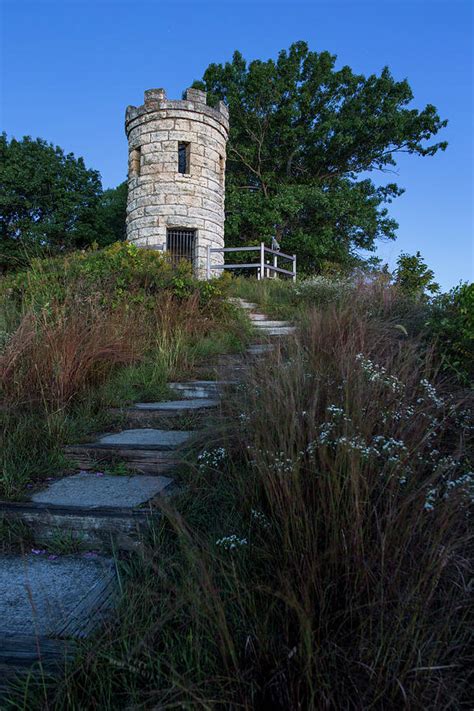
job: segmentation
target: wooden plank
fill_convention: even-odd
[[[12,668],[18,669],[29,668],[33,663],[41,661],[45,665],[62,663],[66,658],[74,654],[78,644],[73,641],[40,636],[13,634],[0,634],[0,670],[3,668],[11,672]]]
[[[30,528],[35,542],[46,545],[59,539],[65,534],[80,548],[107,550],[114,548],[122,550],[135,550],[139,546],[137,542],[151,524],[161,517],[160,510],[149,507],[145,509],[137,509],[106,507],[86,507],[62,506],[30,502],[0,502],[0,514],[7,519],[21,521]]]
[[[72,445],[64,448],[65,454],[76,463],[78,467],[87,470],[94,469],[105,463],[121,462],[129,469],[138,473],[161,473],[169,471],[181,462],[177,457],[175,451],[170,450],[166,451],[125,447],[112,447],[108,445],[91,445]]]

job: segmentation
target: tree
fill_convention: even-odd
[[[368,177],[373,171],[390,172],[395,167],[397,154],[404,153],[431,156],[446,148],[446,142],[426,144],[447,122],[440,119],[434,106],[428,104],[422,111],[407,107],[414,97],[407,81],[396,82],[386,67],[379,76],[354,74],[348,66],[335,70],[336,57],[326,52],[311,52],[305,42],[297,42],[279,53],[277,60],[246,62],[239,52],[235,52],[231,63],[210,65],[194,86],[207,91],[211,105],[224,99],[230,110],[230,133],[228,149],[226,200],[226,239],[229,245],[238,245],[267,240],[276,232],[283,249],[298,252],[299,264],[309,271],[317,270],[323,260],[350,262],[360,248],[374,250],[377,238],[394,239],[397,226],[384,205],[403,192],[395,183],[378,186]]]
[[[426,297],[426,292],[433,294],[439,291],[439,286],[434,280],[434,273],[425,263],[419,251],[414,255],[410,255],[406,253],[402,253],[397,260],[397,266],[394,276],[395,276],[394,283],[407,295],[418,299]]]
[[[126,211],[128,188],[127,181],[124,181],[115,188],[111,188],[104,191],[100,198],[97,209],[96,226],[96,240],[99,246],[104,246],[118,241],[122,241],[126,239]]]
[[[12,268],[28,262],[31,257],[60,252],[75,248],[82,248],[97,240],[97,211],[102,191],[100,176],[97,171],[86,168],[84,161],[41,139],[34,140],[29,137],[8,142],[6,134],[1,134],[0,142],[0,269]]]

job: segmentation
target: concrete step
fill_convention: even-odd
[[[258,305],[240,298],[229,298],[228,301],[247,310],[256,310],[258,309]]]
[[[293,326],[284,326],[280,327],[271,327],[261,328],[260,330],[263,335],[275,337],[276,336],[286,336],[294,334],[296,332],[296,328]]]
[[[254,312],[250,312],[248,315],[251,321],[255,321],[254,322],[267,320],[268,318],[265,314]]]
[[[90,443],[71,445],[64,448],[65,453],[79,468],[87,470],[100,468],[104,463],[121,461],[129,470],[140,472],[156,474],[170,471],[179,461],[176,451],[190,440],[194,433],[189,431],[155,429],[151,428],[140,428],[138,429],[128,429],[121,432],[101,435],[96,441]]]
[[[75,647],[71,640],[88,637],[112,614],[116,595],[116,581],[115,566],[112,559],[91,554],[55,557],[28,554],[0,556],[0,688],[5,695],[9,682],[17,676],[39,668],[43,662],[46,671],[60,670],[68,653]]]
[[[215,408],[219,405],[219,399],[203,398],[197,398],[199,399],[179,400],[151,403],[136,403],[133,409],[138,409],[144,411],[151,411],[163,413],[165,412],[174,414],[178,412],[182,414]]]
[[[130,471],[143,474],[156,474],[167,473],[173,470],[181,461],[176,452],[170,451],[162,451],[154,449],[135,448],[86,444],[65,446],[64,451],[66,455],[76,467],[85,470],[95,470],[119,463],[123,464]]]
[[[239,383],[234,380],[194,380],[189,382],[171,383],[167,384],[169,388],[184,398],[197,399],[215,399],[219,397],[223,390],[227,387],[231,387]]]
[[[114,506],[92,507],[79,505],[67,506],[29,502],[0,502],[0,517],[6,520],[20,522],[26,526],[36,546],[46,546],[54,548],[63,544],[78,549],[91,549],[103,551],[119,550],[134,551],[140,549],[140,538],[146,533],[151,523],[160,517],[159,511],[151,508],[135,508]]]
[[[193,400],[175,400],[171,401],[138,403],[129,407],[109,409],[110,414],[130,426],[138,425],[142,428],[146,427],[151,428],[155,427],[162,428],[172,427],[178,429],[182,427],[194,430],[202,425],[202,421],[212,410],[217,408],[220,400],[209,398],[202,398]]]
[[[276,347],[274,344],[260,343],[256,343],[258,344],[253,344],[249,346],[247,350],[247,354],[252,357],[257,357],[268,354],[270,352],[274,351]]]
[[[133,550],[140,535],[145,532],[151,520],[159,516],[159,512],[152,509],[151,504],[160,497],[172,493],[174,486],[173,480],[163,476],[120,476],[94,472],[82,471],[76,474],[52,480],[44,489],[32,494],[28,502],[0,502],[0,514],[4,519],[21,521],[28,527],[33,538],[37,544],[59,543],[64,539],[76,546],[89,548]]]
[[[254,327],[260,329],[288,327],[292,325],[287,321],[282,321],[265,319],[265,320],[258,321],[254,323]]]

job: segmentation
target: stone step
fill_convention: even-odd
[[[296,328],[293,326],[286,326],[282,327],[275,327],[261,328],[260,330],[263,335],[275,337],[276,336],[285,336],[293,334],[296,332]]]
[[[36,543],[48,543],[61,541],[66,535],[67,541],[79,546],[106,549],[114,548],[130,550],[135,549],[138,536],[146,530],[151,520],[160,514],[149,505],[157,498],[172,493],[174,486],[173,480],[163,476],[120,476],[94,472],[82,471],[76,474],[52,480],[43,490],[33,493],[28,502],[0,502],[0,514],[8,520],[18,520],[27,525]],[[138,508],[148,504],[146,509]]]
[[[27,527],[32,539],[37,546],[45,545],[54,548],[61,544],[70,545],[75,549],[91,549],[104,551],[117,550],[135,551],[140,549],[140,537],[146,533],[151,523],[160,517],[159,509],[110,506],[57,505],[46,503],[22,502],[0,502],[0,516],[3,520],[21,522]]]
[[[165,430],[149,428],[129,429],[120,432],[101,435],[96,441],[90,443],[71,445],[64,448],[65,454],[81,468],[86,470],[97,469],[102,463],[122,461],[127,468],[137,472],[158,474],[170,470],[180,461],[175,451],[189,441],[195,432],[175,430]]]
[[[229,298],[228,301],[247,310],[256,310],[259,308],[258,305],[252,302],[249,302],[243,299],[239,298]]]
[[[267,320],[268,318],[265,314],[254,312],[250,312],[248,315],[250,319],[250,320],[255,322]]]
[[[109,464],[122,463],[128,470],[138,473],[144,473],[156,474],[169,472],[182,461],[174,450],[162,450],[154,448],[130,447],[113,445],[93,444],[83,444],[71,445],[64,448],[65,455],[79,468],[85,470],[96,470]]]
[[[116,581],[115,566],[112,559],[91,554],[55,557],[29,554],[0,556],[0,688],[5,692],[9,682],[20,673],[28,672],[32,666],[38,668],[44,661],[47,670],[60,669],[71,647],[69,640],[88,637],[112,614],[116,596]]]
[[[179,394],[182,398],[199,399],[218,398],[224,388],[239,384],[234,380],[194,380],[187,382],[171,383],[167,384],[170,389]]]
[[[219,405],[219,399],[203,398],[197,398],[199,399],[178,400],[152,403],[136,403],[133,409],[145,410],[147,411],[175,413],[178,412],[182,414],[215,408]]]
[[[194,432],[190,431],[172,430],[164,430],[152,428],[137,428],[135,429],[126,429],[120,432],[103,434],[93,444],[97,446],[111,447],[111,446],[141,449],[150,449],[166,451],[175,449],[185,444],[193,436]]]
[[[194,429],[200,426],[204,417],[219,405],[219,400],[210,398],[201,398],[193,400],[176,400],[170,401],[137,403],[131,407],[115,408],[109,410],[110,414],[131,425],[138,424],[142,427],[166,427],[170,425],[175,427],[180,424]]]
[[[264,355],[275,350],[276,346],[273,344],[263,343],[251,344],[247,349],[247,354],[252,357]]]
[[[254,323],[254,327],[260,329],[288,327],[292,325],[287,321],[282,321],[265,319],[265,320],[258,321]]]

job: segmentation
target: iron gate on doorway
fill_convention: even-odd
[[[195,240],[196,230],[192,229],[168,228],[167,232],[166,251],[172,263],[175,264],[182,260],[186,260],[192,263],[194,262]]]

